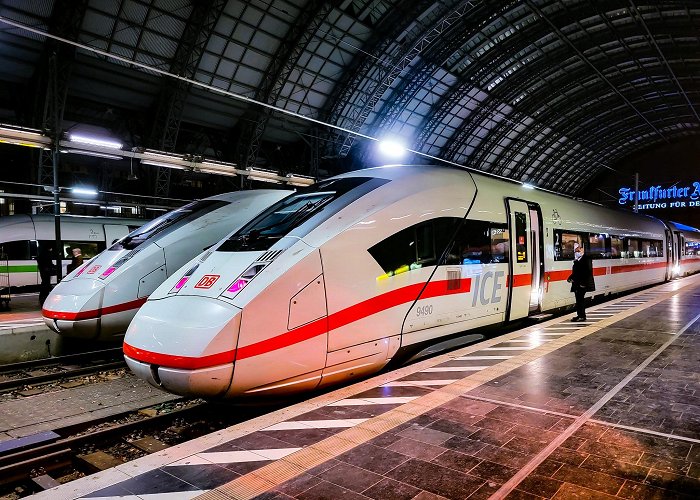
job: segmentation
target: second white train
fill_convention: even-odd
[[[269,206],[291,193],[287,190],[257,190],[228,193],[193,202],[153,220],[127,235],[91,260],[68,275],[53,290],[44,303],[42,313],[46,324],[53,330],[66,337],[108,341],[121,337],[138,309],[155,289],[188,261],[228,234],[238,229]]]

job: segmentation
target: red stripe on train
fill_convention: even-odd
[[[104,315],[117,313],[140,308],[147,300],[147,296],[136,300],[124,303],[91,310],[75,312],[54,311],[47,309],[42,309],[42,315],[47,318],[57,320],[74,321],[97,318]]]

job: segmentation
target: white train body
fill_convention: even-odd
[[[36,260],[40,246],[44,245],[53,247],[55,243],[55,221],[53,215],[45,214],[36,215],[15,215],[0,217],[0,254],[5,260],[0,261],[0,273],[8,273],[10,287],[30,287],[39,285],[41,281]],[[65,249],[62,264],[62,276],[66,276],[66,266],[72,262],[70,249],[80,247],[86,261],[101,252],[115,240],[123,237],[146,222],[145,220],[121,218],[62,215],[60,219],[62,245]],[[57,281],[54,275],[52,282]]]
[[[347,173],[291,195],[165,281],[149,298],[130,324],[123,346],[127,363],[138,376],[173,393],[210,397],[264,396],[315,389],[378,371],[399,353],[418,345],[481,326],[500,323],[573,304],[574,298],[566,279],[572,270],[573,240],[579,237],[595,256],[596,294],[612,293],[670,279],[676,263],[668,256],[665,223],[651,217],[611,210],[496,179],[445,168],[395,166]]]
[[[197,201],[157,218],[123,238],[92,260],[72,272],[54,288],[44,304],[42,314],[47,325],[62,336],[102,340],[111,340],[123,335],[138,309],[161,283],[186,263],[228,234],[236,230],[269,206],[292,192],[282,190],[259,190],[224,194]]]

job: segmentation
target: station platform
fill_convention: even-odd
[[[589,308],[587,323],[571,323],[569,314],[404,367],[328,393],[226,429],[35,495],[38,499],[106,498],[141,499],[348,499],[531,498],[578,499],[700,498],[700,274],[651,288]]]

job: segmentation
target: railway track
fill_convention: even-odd
[[[112,451],[117,448],[131,448],[134,454],[129,460],[255,417],[278,408],[277,406],[259,407],[236,407],[236,412],[226,411],[224,403],[215,403],[182,398],[144,409],[126,411],[122,413],[29,436],[0,443],[0,498],[15,491],[15,499],[60,484],[55,478],[61,478],[61,482],[68,482],[65,478],[75,478],[90,474],[122,462],[121,457]],[[154,449],[148,450],[138,445],[133,436],[140,436],[157,445]],[[164,440],[159,440],[156,436],[170,436]],[[181,406],[173,410],[172,406]]]
[[[97,351],[53,357],[45,359],[14,363],[0,366],[0,392],[10,391],[26,386],[32,386],[113,369],[125,367],[121,347]]]

